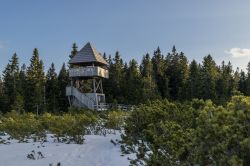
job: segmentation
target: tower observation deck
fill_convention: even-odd
[[[95,48],[88,42],[75,56],[71,58],[69,62],[70,66],[69,71],[69,75],[71,82],[70,86],[66,87],[66,94],[68,97],[71,106],[74,106],[82,108],[86,108],[94,110],[101,110],[104,105],[106,104],[104,91],[103,93],[102,79],[106,79],[109,78],[108,64],[101,54],[97,52]]]

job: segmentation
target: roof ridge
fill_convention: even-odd
[[[99,52],[94,48],[96,47],[92,46],[90,42],[86,43],[89,44],[89,45],[94,56],[95,60],[98,60],[96,56],[98,56],[99,54]],[[96,54],[97,52],[97,55]]]

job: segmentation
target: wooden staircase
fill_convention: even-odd
[[[72,105],[77,106],[82,108],[86,108],[91,109],[93,110],[96,102],[95,99],[92,98],[88,96],[84,93],[82,93],[76,88],[72,86],[68,86],[66,89],[66,94],[69,98],[70,96],[71,103]]]

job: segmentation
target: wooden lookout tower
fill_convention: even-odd
[[[95,48],[88,42],[69,62],[70,66],[69,71],[69,76],[71,80],[71,85],[66,88],[66,94],[68,97],[71,106],[74,106],[82,108],[88,108],[94,110],[102,110],[105,105],[105,94],[103,93],[102,78],[109,78],[109,73],[107,67],[108,64],[101,54],[97,52]]]

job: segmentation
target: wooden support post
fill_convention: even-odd
[[[103,95],[103,88],[102,83],[102,79],[100,79],[100,84],[101,92]]]
[[[94,77],[93,79],[93,83],[94,93],[96,93],[96,81]]]

